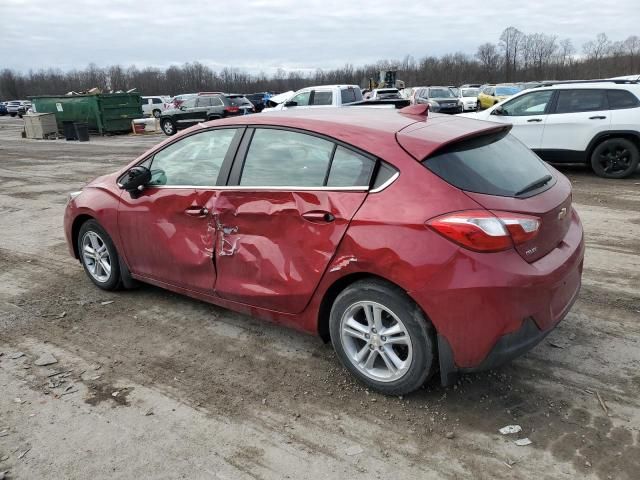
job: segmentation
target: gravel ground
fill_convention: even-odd
[[[359,386],[341,367],[331,348],[314,338],[152,287],[117,293],[101,292],[87,279],[78,263],[68,256],[61,224],[66,195],[99,174],[110,172],[165,137],[157,136],[92,137],[89,143],[19,139],[21,119],[0,118],[0,472],[9,471],[8,478],[83,478],[352,479],[460,479],[561,478],[636,479],[640,466],[640,175],[619,182],[599,179],[583,167],[562,167],[574,184],[574,203],[584,222],[587,246],[583,290],[569,316],[546,340],[526,356],[496,371],[466,376],[449,389],[432,382],[418,392],[404,398],[379,396]],[[523,427],[520,433],[502,436],[497,429],[513,423]],[[58,363],[38,366],[43,354],[52,354]],[[530,446],[515,445],[518,438],[530,438]]]

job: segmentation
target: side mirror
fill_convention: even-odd
[[[491,113],[491,115],[505,115],[506,113],[501,105],[494,108],[494,109]]]
[[[186,110],[186,106],[182,105],[178,108],[182,111]]]
[[[286,107],[294,107],[298,105],[296,101],[288,101],[283,105]]]
[[[126,172],[120,183],[121,188],[131,193],[142,191],[145,185],[151,181],[151,171],[147,167],[141,166],[134,166]]]

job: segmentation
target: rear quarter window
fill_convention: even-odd
[[[484,194],[513,197],[528,186],[551,173],[541,159],[512,135],[505,131],[498,134],[484,135],[459,142],[445,148],[422,162],[425,167],[452,185],[466,191]],[[543,189],[549,188],[554,182],[549,181]],[[542,188],[530,193],[539,193]]]
[[[626,90],[607,90],[607,96],[610,109],[617,109],[634,108],[639,106],[640,100],[634,95],[630,92]]]
[[[363,99],[361,91],[358,89],[352,88],[349,88],[341,90],[341,102],[342,104],[360,101]]]

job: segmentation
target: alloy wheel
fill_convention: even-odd
[[[165,121],[162,126],[163,129],[166,135],[172,135],[174,132],[174,127],[172,122],[170,121]]]
[[[103,283],[107,282],[110,278],[112,269],[111,260],[107,246],[102,238],[95,231],[87,231],[82,238],[82,253],[83,261],[89,274],[97,281]]]
[[[367,377],[380,382],[391,382],[402,378],[408,371],[412,361],[413,351],[410,336],[405,326],[399,317],[384,305],[370,301],[363,301],[352,304],[343,314],[340,324],[341,339],[342,345],[351,363]]]
[[[599,156],[599,162],[605,173],[609,174],[624,171],[631,167],[631,152],[621,145],[613,143],[602,151]]]

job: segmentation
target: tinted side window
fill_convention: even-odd
[[[607,90],[607,96],[610,109],[618,109],[633,108],[639,106],[640,102],[637,97],[630,92],[625,90]]]
[[[374,165],[374,161],[362,155],[339,146],[338,146],[335,151],[327,184],[327,186],[337,187],[368,186]]]
[[[152,175],[151,185],[184,186],[194,185],[209,186],[216,185],[217,178],[225,156],[237,129],[220,129],[200,133],[192,135],[172,144],[155,154],[150,167]]]
[[[332,98],[333,96],[331,91],[314,91],[313,101],[312,105],[332,105]]]
[[[159,104],[163,103],[161,99],[159,98],[153,98],[153,103],[155,104]]]
[[[295,132],[273,129],[257,129],[254,134],[245,161],[240,180],[240,186],[264,186],[319,187],[323,186],[326,174],[334,147],[332,142],[313,136]]]
[[[352,88],[349,88],[341,90],[341,100],[342,104],[359,101],[363,100],[362,93],[359,89]]]
[[[607,110],[605,92],[606,91],[594,89],[578,89],[574,90],[559,90],[556,113],[566,113],[583,112],[603,110]]]
[[[206,107],[211,106],[211,97],[199,97],[197,100],[197,107]]]

